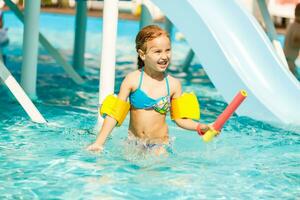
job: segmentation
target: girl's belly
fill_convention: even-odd
[[[153,110],[131,109],[129,130],[131,134],[140,139],[145,141],[146,143],[153,144],[153,143],[158,144],[167,144],[169,139],[168,134],[168,127],[165,121],[166,116],[158,113],[157,112]]]

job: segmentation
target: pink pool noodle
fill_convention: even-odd
[[[219,131],[221,130],[223,126],[230,117],[244,100],[247,96],[247,95],[246,91],[242,90],[234,97],[234,98],[232,101],[226,108],[222,113],[222,114],[218,116],[218,117],[214,123],[213,126],[215,130]]]

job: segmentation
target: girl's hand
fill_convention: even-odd
[[[221,131],[216,131],[213,126],[213,124],[205,125],[207,124],[201,124],[199,123],[197,127],[197,131],[200,136],[203,136],[207,131],[212,130],[210,131],[215,131],[217,132],[216,136],[218,136],[220,132]]]
[[[103,146],[96,143],[92,143],[94,144],[90,144],[86,149],[90,151],[97,152],[101,152],[103,150]]]
[[[202,136],[210,129],[208,125],[198,123],[198,125],[196,129],[199,135]]]

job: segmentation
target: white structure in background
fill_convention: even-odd
[[[151,2],[153,1],[147,0],[137,0],[135,1],[139,4],[143,3],[142,4],[146,5],[148,9],[151,14],[153,20],[160,19],[164,17],[164,15],[161,11],[156,5]]]
[[[146,5],[150,12],[154,20],[162,18],[164,16],[158,7],[153,4],[150,0],[133,0],[131,1],[119,1],[118,3],[118,7],[119,11],[124,12],[132,13],[133,14],[137,14],[139,7],[142,3]],[[87,1],[87,7],[88,9],[97,10],[103,10],[104,5],[104,1],[93,1],[89,0],[91,1]],[[75,8],[76,1],[77,0],[69,0],[69,6],[73,8],[74,6]]]
[[[257,3],[258,0],[240,0],[242,3],[250,13],[252,13],[253,16],[262,24],[263,24],[263,21],[262,16]]]
[[[74,0],[69,0],[69,7],[74,8],[76,4],[76,1]],[[87,4],[88,4],[88,3],[87,2]]]
[[[273,16],[281,17],[285,18],[294,19],[294,12],[296,4],[294,3],[278,3],[278,1],[274,0],[269,0],[268,7],[269,11],[272,17]]]
[[[267,5],[271,16],[286,18],[294,19],[294,11],[296,3],[295,4],[296,0],[292,1],[293,0],[288,1],[288,0],[284,2],[283,0],[282,1],[274,0],[266,0]],[[254,16],[260,20],[261,15],[257,5],[257,2],[258,0],[240,0],[251,13],[253,13]]]

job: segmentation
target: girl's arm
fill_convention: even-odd
[[[101,151],[103,148],[103,146],[107,138],[110,134],[116,125],[117,123],[117,121],[113,118],[109,116],[106,116],[104,120],[103,124],[98,134],[96,141],[92,144],[87,147],[87,150],[94,151]],[[119,95],[118,93],[118,98],[122,100],[127,101],[127,99],[130,93],[131,89],[131,87],[129,75],[127,75],[123,81],[121,85]]]
[[[178,126],[184,129],[188,130],[197,131],[201,130],[201,132],[205,132],[210,129],[210,126],[209,126],[205,124],[201,124],[190,119],[178,119],[174,120],[177,125]],[[182,89],[180,81],[176,79],[174,79],[174,92],[172,96],[172,98],[177,98],[181,96],[182,94]]]
[[[205,124],[202,124],[198,122],[196,122],[190,119],[176,119],[175,122],[177,125],[178,126],[182,128],[187,130],[198,131],[200,127],[201,132],[203,132],[203,133],[209,130],[210,128],[210,126]]]

